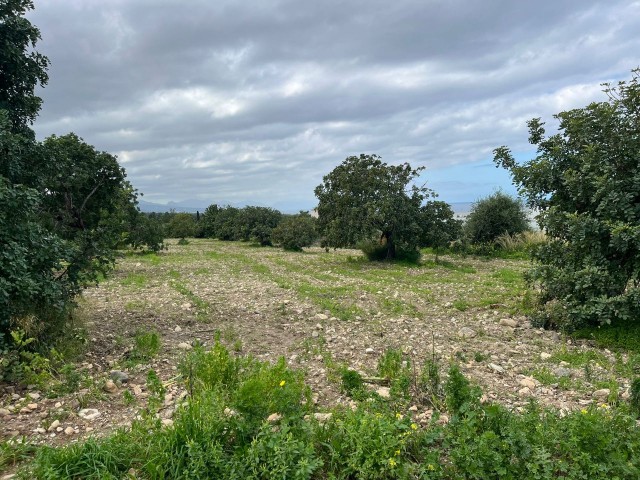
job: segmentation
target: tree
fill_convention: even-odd
[[[48,80],[47,69],[50,63],[45,56],[33,50],[40,37],[40,31],[24,17],[27,11],[33,9],[33,2],[29,0],[8,0],[0,3],[0,110],[7,110],[12,127],[11,132],[16,133],[22,133],[34,138],[34,134],[29,127],[33,122],[38,113],[42,100],[34,94],[35,87],[39,85],[44,86]]]
[[[501,192],[497,192],[474,203],[470,212],[465,221],[465,231],[471,243],[492,243],[499,236],[506,233],[510,235],[521,233],[530,229],[526,211],[521,201]]]
[[[188,213],[175,213],[172,217],[167,226],[167,236],[174,238],[181,238],[194,237],[196,230],[196,224],[194,216]]]
[[[215,217],[214,228],[216,238],[223,240],[240,240],[240,235],[237,226],[238,219],[240,215],[240,209],[233,207],[227,206],[219,209]]]
[[[449,243],[459,238],[462,232],[462,221],[455,218],[454,213],[450,205],[444,201],[428,201],[421,209],[420,223],[422,230],[420,245],[433,248],[437,255],[440,249],[447,247]]]
[[[236,238],[245,241],[253,240],[259,242],[262,246],[271,245],[271,235],[272,229],[276,227],[282,218],[281,212],[267,207],[247,206],[240,210],[239,214],[235,221],[236,223]]]
[[[604,84],[609,100],[554,115],[559,121],[559,133],[546,137],[541,119],[529,120],[530,143],[538,147],[537,157],[523,164],[517,163],[507,147],[500,147],[495,150],[495,162],[510,171],[514,181],[530,207],[540,212],[538,220],[550,240],[535,252],[536,264],[529,275],[540,288],[540,310],[535,320],[543,325],[573,328],[585,325],[597,325],[613,323],[639,322],[640,316],[640,70],[635,69],[629,82],[620,82],[615,86]]]
[[[283,249],[293,251],[301,251],[303,247],[311,246],[317,237],[316,224],[316,219],[311,216],[308,212],[301,212],[296,215],[287,215],[282,220],[272,231],[272,240],[276,245],[280,245]]]
[[[407,163],[395,166],[383,163],[379,156],[362,154],[358,157],[350,156],[344,162],[323,178],[323,183],[314,189],[319,202],[317,210],[319,215],[318,226],[327,246],[338,248],[355,246],[358,242],[370,240],[375,236],[385,248],[385,259],[395,259],[398,250],[409,253],[417,251],[421,230],[419,222],[421,205],[430,193],[428,189],[409,185],[418,175],[422,168],[414,169]]]

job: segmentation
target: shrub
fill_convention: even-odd
[[[194,216],[188,213],[174,213],[166,228],[166,236],[170,238],[179,238],[194,237],[196,232],[196,224]]]
[[[306,212],[300,212],[299,214],[285,217],[272,231],[272,239],[275,244],[282,246],[283,249],[293,251],[301,251],[303,247],[311,246],[317,238],[316,221],[313,217]]]
[[[550,240],[535,251],[536,263],[529,276],[540,290],[538,313],[533,319],[536,324],[571,329],[615,323],[627,325],[640,319],[640,203],[638,156],[640,137],[637,133],[640,120],[640,69],[635,69],[629,82],[619,82],[618,86],[605,85],[610,98],[605,102],[593,103],[583,108],[559,113],[555,116],[559,121],[559,133],[547,137],[540,118],[529,121],[530,142],[537,146],[537,157],[523,164],[518,164],[506,146],[495,150],[495,162],[508,169],[530,207],[539,211],[538,221]]]
[[[493,243],[497,237],[503,234],[515,235],[530,229],[526,211],[521,201],[513,198],[501,192],[497,192],[492,195],[474,203],[464,225],[464,230],[466,235],[472,243]]]

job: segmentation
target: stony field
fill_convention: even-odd
[[[170,391],[159,414],[169,424],[177,401],[186,395],[176,369],[183,352],[197,342],[210,346],[217,338],[235,352],[269,360],[284,356],[291,366],[302,369],[321,409],[350,402],[340,391],[338,368],[343,365],[374,377],[378,360],[387,348],[401,349],[417,369],[434,355],[445,371],[450,361],[459,363],[465,375],[481,386],[486,397],[517,409],[533,398],[542,404],[569,410],[593,403],[612,403],[628,395],[628,384],[637,359],[592,347],[585,341],[576,342],[556,333],[530,327],[523,314],[527,299],[523,276],[527,261],[442,257],[437,263],[432,255],[425,255],[420,266],[365,262],[358,250],[325,251],[318,248],[296,253],[246,244],[192,239],[189,245],[179,246],[173,240],[165,253],[144,255],[123,255],[112,275],[98,286],[87,290],[80,302],[80,316],[85,326],[67,333],[87,338],[86,350],[75,371],[79,380],[78,390],[57,396],[45,388],[22,391],[6,385],[0,399],[1,439],[23,435],[38,443],[61,443],[108,431],[131,422],[145,402],[147,370],[154,369]],[[146,343],[154,331],[161,342],[158,353]],[[431,412],[413,411],[418,421],[427,421]],[[139,352],[145,349],[154,352],[147,359]],[[384,396],[386,388],[372,384]]]

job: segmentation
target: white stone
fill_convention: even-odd
[[[488,366],[491,370],[497,373],[501,373],[500,374],[504,373],[504,368],[500,366],[493,363],[490,363]]]
[[[477,336],[477,332],[471,328],[467,327],[463,327],[459,329],[457,333],[459,337],[464,339],[473,338]]]
[[[282,419],[282,415],[278,413],[274,413],[270,415],[269,415],[267,419],[268,422],[271,423],[275,423],[281,420]]]
[[[192,347],[189,343],[183,342],[182,342],[177,345],[177,347],[180,349],[184,350],[188,350],[192,349]]]
[[[542,360],[546,360],[550,358],[551,358],[552,355],[546,352],[542,352],[540,353],[540,357]]]
[[[181,332],[182,330],[183,329],[179,326],[176,326],[174,329],[175,332]]]
[[[97,409],[89,408],[85,409],[81,409],[78,413],[78,416],[86,420],[93,420],[99,417],[101,414]]]
[[[514,328],[517,327],[518,323],[515,320],[507,318],[504,318],[499,321],[499,323],[500,325]]]
[[[389,387],[379,387],[376,391],[376,392],[380,397],[385,398],[389,398],[390,396],[390,391]]]

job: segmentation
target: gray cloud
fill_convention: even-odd
[[[313,190],[321,178],[350,154],[378,153],[390,163],[409,161],[438,177],[441,198],[451,201],[473,200],[508,182],[503,175],[485,175],[480,183],[471,166],[487,163],[495,146],[506,144],[526,155],[526,119],[539,116],[550,120],[553,113],[603,99],[599,83],[628,77],[640,50],[640,2],[628,1],[607,2],[568,0],[552,2],[408,1],[303,2],[290,0],[273,2],[112,0],[100,1],[40,0],[29,18],[40,28],[43,39],[37,48],[51,59],[50,84],[40,93],[46,103],[35,127],[40,137],[73,131],[98,148],[118,154],[134,185],[155,202],[192,198],[205,204],[214,201],[287,205],[289,209],[308,208],[314,205]]]

